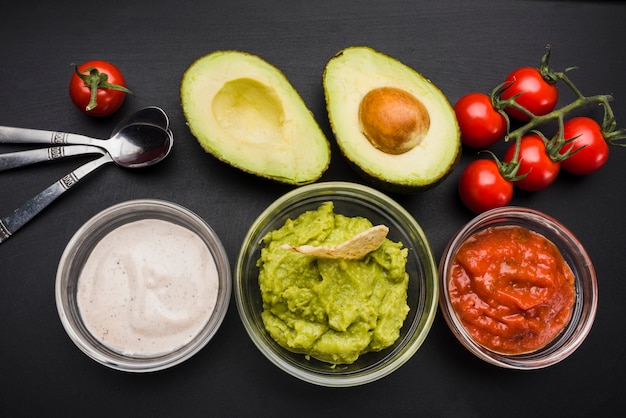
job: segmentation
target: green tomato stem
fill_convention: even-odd
[[[539,126],[549,121],[562,119],[565,115],[577,109],[593,104],[602,104],[605,110],[605,120],[608,118],[614,121],[613,113],[608,102],[613,98],[609,95],[597,95],[587,97],[581,96],[579,97],[569,104],[551,112],[541,116],[533,116],[529,122],[509,133],[505,137],[505,141],[513,140],[518,141],[525,134]]]
[[[90,90],[90,100],[85,110],[89,111],[97,107],[97,91],[100,85],[101,78],[97,75],[99,74],[93,74],[94,71],[97,73],[97,70],[92,70],[91,72],[91,76],[87,78],[86,82]]]

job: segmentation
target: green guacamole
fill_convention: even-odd
[[[317,210],[304,213],[295,219],[288,219],[280,229],[269,232],[262,240],[265,245],[257,264],[260,268],[259,281],[263,302],[262,320],[269,333],[284,348],[333,364],[351,364],[363,353],[381,350],[390,346],[399,338],[399,332],[409,310],[407,302],[408,275],[406,271],[407,248],[386,238],[380,247],[359,260],[331,259],[318,258],[279,248],[284,244],[292,245],[335,246],[373,226],[369,220],[361,217],[348,217],[334,213],[333,202],[324,202]]]

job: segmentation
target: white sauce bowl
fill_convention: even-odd
[[[99,213],[84,224],[70,240],[60,260],[57,272],[55,293],[58,312],[63,326],[71,339],[83,352],[97,362],[114,369],[131,372],[147,372],[165,369],[181,363],[201,350],[216,333],[227,312],[231,293],[231,274],[227,255],[217,235],[205,221],[188,209],[169,202],[157,200],[134,200],[115,205]],[[159,233],[164,246],[177,241],[158,229],[147,228],[136,231],[137,240],[130,239],[128,245],[118,242],[115,251],[121,260],[132,260],[132,267],[121,266],[123,273],[97,269],[93,277],[112,289],[111,278],[121,283],[120,301],[109,314],[118,315],[127,328],[139,330],[142,334],[137,336],[158,345],[167,340],[170,348],[147,349],[142,353],[137,351],[136,344],[124,348],[124,342],[111,343],[108,332],[96,331],[92,319],[88,322],[84,316],[87,297],[77,297],[85,265],[98,254],[99,244],[108,236],[114,235],[131,224],[144,225],[144,220],[157,220],[172,224],[170,231],[192,231],[191,237],[182,238],[182,242],[197,244],[199,248],[174,248],[181,254],[173,257],[159,256],[158,271],[161,278],[166,277],[162,283],[154,280],[155,254],[151,253],[151,246],[157,247]],[[185,259],[186,249],[188,253],[207,253],[208,267],[200,268],[194,261],[179,274],[181,267],[175,264],[176,259]],[[188,328],[185,333],[167,328],[169,319],[173,328],[180,327],[181,317],[195,314],[200,311],[204,312],[198,316],[200,323]],[[187,300],[172,301],[173,297],[198,290],[205,289],[200,303],[192,308]],[[191,273],[198,275],[187,290],[179,288]],[[104,293],[101,288],[91,294],[94,298],[119,296]],[[156,328],[146,329],[148,317],[156,318]],[[141,326],[126,323],[134,318],[141,317]],[[105,325],[114,329],[117,323],[113,321]],[[116,263],[111,260],[105,260],[109,266]],[[136,251],[146,252],[145,257]],[[179,333],[180,343],[175,342]],[[207,287],[212,295],[207,296]],[[127,305],[133,305],[132,312]],[[116,306],[121,308],[115,313]],[[148,260],[142,265],[142,259]]]

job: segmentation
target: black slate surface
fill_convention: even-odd
[[[136,172],[109,165],[92,174],[0,247],[0,415],[4,417],[57,415],[76,416],[382,416],[476,417],[505,416],[607,416],[622,409],[625,381],[623,308],[626,291],[622,262],[626,249],[624,214],[626,203],[626,149],[613,148],[608,164],[597,174],[581,178],[563,175],[548,191],[515,194],[512,204],[538,209],[559,219],[579,237],[594,262],[599,280],[600,298],[596,322],[587,340],[574,354],[554,367],[530,372],[503,370],[477,360],[456,341],[439,313],[427,340],[411,360],[392,375],[366,386],[341,389],[322,388],[298,381],[271,365],[253,345],[241,324],[233,301],[221,329],[207,347],[186,363],[159,373],[136,375],[109,370],[80,353],[64,332],[56,311],[54,289],[56,268],[64,247],[77,229],[97,212],[119,202],[137,198],[166,199],[190,208],[213,226],[223,242],[233,265],[247,229],[261,210],[292,187],[273,183],[236,171],[203,152],[186,127],[177,93],[183,72],[196,58],[216,50],[235,49],[257,54],[281,69],[300,93],[333,145],[332,163],[322,180],[362,181],[340,156],[327,121],[321,77],[325,64],[340,48],[365,44],[411,65],[438,85],[452,103],[469,91],[488,92],[517,66],[537,65],[548,43],[553,47],[551,62],[556,69],[577,66],[570,76],[585,95],[611,93],[618,126],[626,127],[626,57],[621,40],[626,39],[626,5],[620,2],[592,1],[349,1],[170,1],[48,2],[41,4],[0,0],[0,125],[59,130],[106,138],[118,120],[132,111],[151,104],[163,107],[169,114],[177,141],[169,159],[154,167]],[[73,107],[66,92],[74,63],[93,59],[107,59],[122,68],[130,88],[136,92],[114,117],[98,120],[86,117]],[[456,196],[456,183],[463,167],[477,155],[466,149],[457,170],[439,187],[421,194],[393,196],[422,224],[438,259],[453,233],[472,217]],[[5,214],[88,159],[81,158],[0,173],[0,214]],[[2,145],[1,153],[16,148]]]

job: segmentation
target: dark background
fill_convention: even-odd
[[[212,341],[192,359],[167,371],[138,375],[116,372],[96,363],[80,352],[65,334],[57,314],[54,298],[55,273],[62,251],[74,232],[96,213],[116,203],[137,198],[159,198],[182,204],[202,216],[219,234],[233,265],[247,228],[266,206],[291,188],[241,173],[205,154],[185,126],[179,99],[180,79],[185,69],[200,56],[224,48],[256,53],[282,70],[304,99],[333,145],[331,166],[321,180],[361,181],[340,156],[328,123],[321,77],[326,62],[342,48],[364,44],[399,59],[430,78],[453,103],[468,91],[490,92],[514,67],[537,66],[547,44],[553,45],[551,64],[556,69],[578,66],[569,76],[586,95],[613,94],[618,127],[626,127],[626,51],[626,5],[613,1],[336,1],[332,0],[298,1],[161,1],[49,2],[33,6],[31,2],[0,0],[0,125],[69,131],[106,139],[119,118],[148,104],[164,107],[171,119],[176,141],[171,157],[156,166],[136,172],[108,165],[84,180],[0,247],[0,415],[8,417],[49,415],[84,416],[411,416],[487,417],[492,416],[606,416],[623,408],[625,362],[624,349],[624,211],[626,204],[626,149],[614,147],[607,165],[594,175],[581,178],[563,175],[547,191],[516,194],[512,203],[544,211],[562,221],[583,242],[597,269],[600,294],[596,323],[584,344],[563,362],[543,370],[524,372],[500,369],[477,360],[456,341],[439,313],[427,339],[412,359],[395,373],[373,384],[352,388],[322,388],[299,381],[274,367],[254,346],[241,325],[233,299],[224,323]],[[108,119],[96,120],[82,115],[70,102],[67,91],[73,64],[91,59],[107,59],[120,67],[136,96],[128,98],[120,112]],[[393,196],[421,222],[438,260],[448,239],[473,216],[459,202],[455,188],[461,171],[477,154],[466,149],[457,170],[436,189],[412,196]],[[79,158],[0,173],[0,214],[4,215],[88,159]],[[599,109],[586,109],[587,115],[600,116]],[[16,149],[5,145],[0,152]]]

